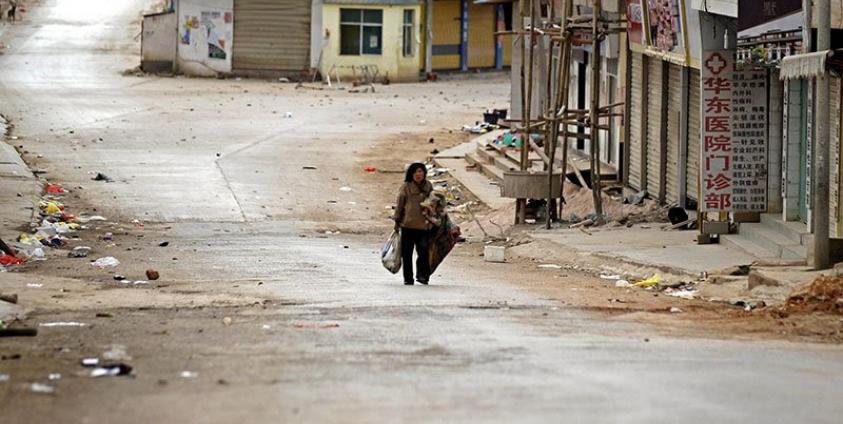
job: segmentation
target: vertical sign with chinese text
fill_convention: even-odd
[[[726,50],[703,51],[701,74],[701,110],[702,114],[700,172],[702,196],[700,210],[704,212],[733,211],[732,130],[732,88],[734,52]]]
[[[732,184],[733,188],[732,207],[734,211],[766,212],[767,200],[767,98],[766,70],[746,69],[733,72],[732,99]]]

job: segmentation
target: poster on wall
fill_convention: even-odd
[[[647,36],[648,40],[647,45],[650,47],[666,53],[670,53],[685,56],[685,39],[683,21],[684,8],[681,0],[647,0]]]
[[[644,16],[645,12],[641,2],[643,0],[629,0],[627,4],[627,9],[628,35],[630,43],[643,44],[644,36]]]
[[[180,43],[184,45],[191,45],[191,33],[199,29],[199,19],[195,16],[185,15],[181,26]]]
[[[225,60],[227,56],[226,53],[226,38],[225,31],[226,25],[223,13],[219,11],[202,11],[200,24],[205,28],[206,32],[208,47],[208,58],[212,59]]]

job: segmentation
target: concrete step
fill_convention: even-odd
[[[760,223],[742,223],[739,228],[739,234],[768,251],[775,253],[776,257],[786,259],[804,259],[807,253],[805,247],[800,244],[800,239],[795,239],[785,234],[776,231],[776,229]]]
[[[777,232],[782,234],[795,242],[796,244],[807,245],[810,239],[810,235],[805,224],[800,222],[791,222],[783,221],[780,214],[761,214],[761,223]]]
[[[738,234],[729,234],[727,235],[721,235],[721,244],[734,247],[742,250],[760,259],[766,259],[770,260],[775,259],[779,259],[778,252],[771,251],[755,243],[744,235]]]
[[[478,171],[497,182],[502,184],[504,173],[505,172],[493,164],[489,164],[485,159],[478,157],[478,152],[473,152],[466,155],[465,160],[469,165],[473,165],[477,167]]]
[[[477,158],[481,160],[486,164],[496,167],[502,171],[513,171],[519,169],[519,164],[514,162],[508,158],[500,155],[496,150],[486,150],[479,147],[475,153]]]

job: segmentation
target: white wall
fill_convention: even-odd
[[[176,17],[174,13],[150,15],[143,18],[141,55],[141,64],[145,71],[166,71],[171,72],[176,53]],[[165,69],[167,66],[169,62],[169,69]]]
[[[323,0],[312,0],[311,13],[311,35],[310,64],[311,68],[320,68],[320,57],[322,50],[325,46],[325,40],[323,30],[323,20],[322,16],[323,4]]]
[[[226,73],[231,72],[232,66],[233,36],[233,0],[179,0],[177,7],[178,39],[178,56],[177,67],[180,72],[192,75],[213,76],[219,73]]]
[[[783,107],[787,108],[786,122],[784,123],[787,127],[783,144],[783,177],[782,190],[783,202],[782,206],[783,212],[782,219],[786,221],[798,220],[799,210],[800,158],[800,147],[802,112],[801,92],[799,80],[793,80],[786,83],[787,101]]]

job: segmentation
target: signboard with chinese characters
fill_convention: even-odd
[[[802,10],[803,4],[803,0],[739,0],[738,9],[738,31],[742,31],[780,18]]]
[[[701,73],[701,124],[701,179],[702,199],[699,210],[716,212],[733,210],[732,127],[731,117],[732,105],[732,82],[734,59],[734,52],[725,50],[703,51]]]
[[[645,11],[641,0],[629,0],[627,3],[627,8],[628,34],[630,43],[639,44],[643,44],[644,36],[644,17]]]
[[[648,29],[647,34],[649,46],[659,51],[678,55],[684,58],[685,54],[684,13],[684,7],[681,0],[647,0],[647,21]]]
[[[766,71],[750,69],[737,71],[734,67],[734,50],[704,51],[701,73],[702,126],[701,131],[701,183],[702,193],[701,212],[724,212],[741,211],[762,212],[766,211],[767,195],[767,102]]]
[[[732,183],[733,187],[732,208],[736,211],[766,212],[767,196],[767,103],[766,70],[749,68],[744,70],[736,70],[733,74],[732,99]]]

